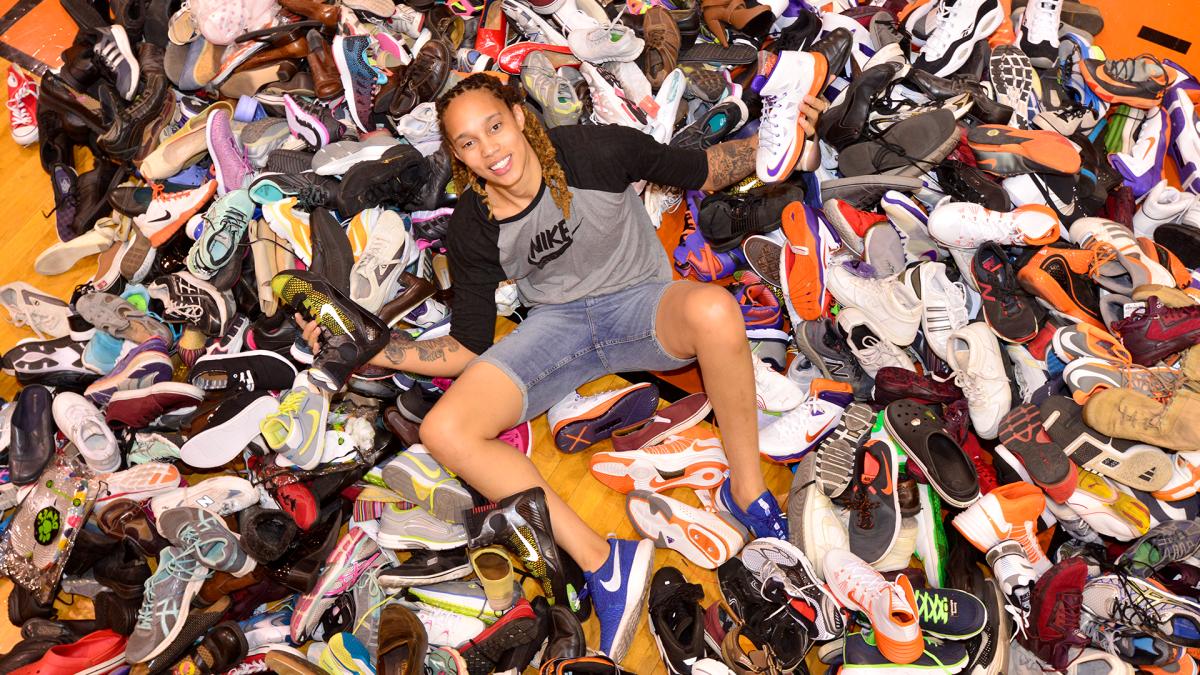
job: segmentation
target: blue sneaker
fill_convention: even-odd
[[[339,675],[376,675],[376,670],[369,652],[363,644],[351,633],[342,632],[336,634],[329,639],[327,648],[321,652],[317,665],[328,673]]]
[[[787,523],[776,500],[770,491],[764,491],[750,506],[749,512],[742,510],[736,503],[731,494],[731,480],[726,480],[720,487],[717,498],[718,506],[731,514],[757,537],[772,537],[787,541],[788,537]]]
[[[654,556],[654,543],[649,540],[634,541],[611,538],[609,542],[611,552],[609,557],[601,568],[591,573],[585,572],[586,581],[600,625],[601,633],[600,650],[619,663],[624,657],[632,641],[644,610],[644,599],[648,591]]]
[[[253,652],[260,648],[268,645],[283,644],[292,644],[289,638],[292,613],[290,608],[264,614],[257,614],[239,623],[246,638],[248,652]]]

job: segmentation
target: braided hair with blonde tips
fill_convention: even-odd
[[[490,74],[478,73],[463,79],[438,99],[436,107],[443,146],[451,159],[453,181],[460,191],[469,188],[479,196],[491,216],[491,209],[486,192],[476,175],[463,163],[455,157],[445,129],[444,114],[450,103],[461,94],[471,91],[488,91],[507,106],[525,105],[525,92],[517,86],[506,84]],[[541,167],[543,178],[550,189],[553,200],[567,219],[570,214],[571,196],[563,170],[558,162],[555,149],[541,123],[531,110],[526,107],[523,134],[533,150]]]

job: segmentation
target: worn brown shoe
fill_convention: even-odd
[[[418,104],[435,99],[448,79],[453,61],[453,56],[447,44],[439,39],[430,39],[401,74],[391,80],[395,82],[388,107],[388,115],[393,118],[398,118],[412,111]],[[385,94],[381,90],[380,98]]]
[[[403,272],[400,277],[402,288],[400,292],[380,309],[379,317],[390,327],[394,326],[403,317],[435,294],[436,288],[431,282],[407,272]]]
[[[1197,304],[1194,297],[1179,289],[1156,284],[1147,284],[1135,288],[1132,295],[1134,301],[1145,302],[1149,297],[1154,296],[1164,305],[1171,308],[1180,308],[1189,307]]]
[[[403,416],[395,406],[390,406],[384,410],[384,421],[385,425],[393,434],[401,439],[405,446],[410,446],[420,442],[419,437],[419,426]]]
[[[1084,408],[1084,422],[1095,430],[1114,437],[1138,441],[1179,452],[1200,450],[1200,426],[1193,421],[1200,418],[1200,395],[1187,390],[1180,390],[1165,404],[1147,396],[1124,388],[1106,389],[1091,396]]]
[[[340,5],[336,4],[327,4],[318,0],[281,0],[279,4],[285,9],[308,19],[319,21],[327,27],[333,28],[337,26],[341,15]]]
[[[917,516],[920,511],[919,492],[918,485],[915,479],[911,478],[907,478],[899,481],[897,485],[899,497],[899,504],[902,517]]]
[[[240,72],[250,71],[281,61],[305,58],[309,53],[309,45],[306,37],[301,35],[285,41],[256,53],[236,68]]]
[[[424,659],[428,646],[428,640],[424,626],[412,611],[398,604],[386,606],[382,614],[378,637],[378,668],[380,675],[421,675],[424,671]]]
[[[344,89],[330,46],[321,33],[315,30],[310,30],[306,36],[309,51],[306,58],[312,77],[314,90],[318,98],[327,99],[333,98],[343,93]]]
[[[326,671],[309,661],[301,655],[297,655],[287,652],[273,650],[267,652],[264,660],[268,668],[279,675],[326,675]]]
[[[155,557],[170,543],[159,534],[140,505],[128,499],[118,499],[113,501],[103,510],[98,519],[98,524],[101,530],[113,538],[128,540],[140,554],[145,557]]]
[[[661,86],[667,75],[677,67],[681,38],[679,28],[669,11],[658,5],[654,5],[643,17],[643,29],[645,48],[643,52],[644,70],[655,89]]]
[[[235,591],[243,589],[260,582],[266,578],[266,572],[262,566],[256,566],[253,571],[241,577],[236,577],[226,572],[215,571],[203,584],[195,599],[195,605],[200,606],[207,606],[217,602],[222,598],[227,597]]]

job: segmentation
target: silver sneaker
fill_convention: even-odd
[[[393,504],[384,509],[377,541],[385,548],[402,550],[413,549],[446,550],[467,545],[467,533],[462,525],[448,523],[436,518],[420,508],[400,509]]]
[[[145,582],[145,592],[142,606],[138,613],[136,624],[126,646],[126,658],[129,663],[140,663],[148,661],[162,653],[177,637],[185,625],[192,599],[212,572],[200,563],[194,545],[181,549],[173,546],[165,548],[160,554],[158,566],[155,573]]]
[[[251,572],[256,565],[256,561],[248,556],[241,546],[239,539],[226,525],[223,519],[209,511],[196,507],[178,507],[166,511],[157,519],[157,528],[171,543],[181,548],[194,548],[199,562],[210,569],[226,572],[239,577]]]

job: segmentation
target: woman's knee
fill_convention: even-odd
[[[449,467],[459,465],[462,458],[464,441],[471,440],[469,425],[465,424],[466,415],[452,406],[443,405],[438,403],[424,418],[419,428],[421,442],[440,463]]]
[[[693,330],[697,331],[696,336],[708,335],[712,337],[735,337],[744,340],[745,333],[744,322],[740,308],[732,295],[722,287],[707,285],[690,293],[685,308],[686,321]]]

